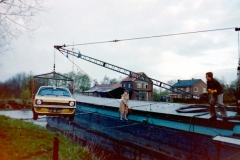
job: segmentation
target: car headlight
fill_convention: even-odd
[[[38,99],[36,101],[37,106],[38,105],[42,104],[42,100]]]
[[[71,101],[69,103],[70,106],[74,106],[75,104],[75,102]]]

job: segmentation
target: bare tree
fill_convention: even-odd
[[[168,84],[172,86],[173,85],[179,81],[176,80],[170,80],[166,82]]]
[[[10,49],[12,39],[17,37],[21,31],[23,29],[27,31],[28,32],[35,30],[29,24],[38,13],[46,10],[42,5],[42,4],[44,0],[0,0],[0,53]]]

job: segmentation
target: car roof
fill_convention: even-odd
[[[61,87],[51,86],[42,86],[39,88],[54,88],[67,89],[67,90],[69,89],[65,87]]]

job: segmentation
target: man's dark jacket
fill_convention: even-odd
[[[221,85],[216,79],[214,79],[213,77],[211,81],[207,81],[207,90],[210,89],[215,90],[216,88],[217,92],[215,93],[212,94],[214,95],[218,95],[223,93],[223,89]]]

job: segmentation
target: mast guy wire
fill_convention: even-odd
[[[131,38],[124,39],[105,41],[92,42],[86,43],[75,44],[75,46],[80,45],[86,45],[97,44],[108,43],[112,42],[127,41],[138,40],[143,39],[158,38],[162,37],[175,36],[180,35],[193,34],[197,33],[210,32],[216,31],[227,30],[233,29],[236,27],[232,27],[230,28],[222,28],[218,29],[204,30],[196,31],[188,32],[184,32],[171,34],[167,34],[152,36],[141,37]],[[74,45],[65,45],[62,47],[67,47],[72,46]]]

